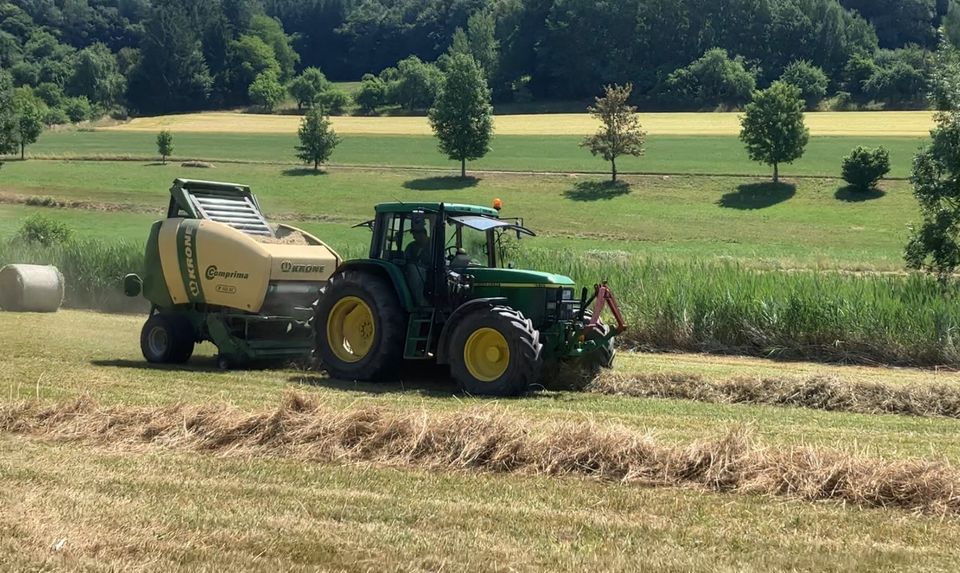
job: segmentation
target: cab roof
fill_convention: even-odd
[[[377,213],[410,213],[420,211],[434,212],[439,210],[441,203],[435,202],[393,202],[391,203],[383,203],[376,205],[375,209]],[[447,214],[452,216],[463,215],[480,215],[497,218],[499,217],[499,213],[496,209],[474,205],[451,203],[442,203]]]

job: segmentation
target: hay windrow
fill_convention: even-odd
[[[926,417],[943,417],[960,419],[960,386],[940,383],[929,383],[898,386],[887,384],[843,380],[836,377],[818,375],[804,378],[792,377],[736,377],[720,381],[710,380],[701,375],[681,373],[629,374],[614,372],[604,372],[586,386],[587,391],[609,395],[650,398],[681,399],[715,403],[783,406],[867,414],[893,414]]]
[[[919,512],[954,516],[960,514],[960,472],[947,463],[923,460],[891,461],[813,447],[767,448],[755,442],[748,431],[738,428],[719,438],[677,447],[658,443],[650,436],[619,426],[608,426],[589,421],[532,424],[492,405],[455,412],[395,411],[380,408],[332,409],[294,392],[274,411],[245,412],[225,405],[177,405],[161,407],[100,406],[88,398],[53,405],[31,401],[0,406],[0,431],[51,439],[68,440],[126,448],[167,447],[220,454],[271,455],[334,463],[369,463],[437,469],[577,477],[648,486],[679,486],[719,492],[737,492],[849,503],[865,507],[893,507]]]

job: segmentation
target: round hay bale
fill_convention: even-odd
[[[0,307],[6,311],[23,312],[56,312],[60,307],[64,298],[64,283],[63,276],[56,267],[50,266],[19,264],[13,264],[0,268]]]
[[[197,168],[207,168],[205,169],[215,168],[214,164],[208,162],[195,160],[187,161],[181,164],[182,167]]]

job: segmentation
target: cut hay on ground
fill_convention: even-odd
[[[176,132],[215,133],[279,133],[296,134],[301,118],[297,116],[249,114],[234,112],[202,112],[198,113],[138,118],[124,124],[100,128],[107,131],[155,132],[164,128]],[[879,112],[814,112],[806,114],[806,123],[813,136],[869,136],[882,137],[927,136],[932,126],[932,113],[925,111]],[[641,123],[650,135],[738,135],[740,130],[739,113],[640,113]],[[599,123],[588,114],[566,114],[499,115],[494,118],[495,133],[499,135],[529,135],[534,136],[585,135],[595,132]],[[433,135],[427,117],[386,117],[340,116],[331,118],[332,126],[339,134],[400,135]]]
[[[737,377],[722,381],[711,381],[698,374],[677,373],[635,374],[604,372],[587,386],[588,391],[602,394],[650,398],[683,399],[714,403],[721,403],[783,406],[867,414],[894,414],[931,417],[960,418],[960,387],[941,383],[912,384],[903,386],[866,382],[848,382],[832,376],[792,377]]]
[[[738,429],[716,439],[678,447],[659,444],[649,436],[618,426],[602,426],[592,422],[533,424],[494,406],[454,412],[402,412],[373,408],[333,410],[292,392],[277,410],[249,414],[224,405],[149,407],[101,407],[88,398],[49,406],[33,401],[0,406],[0,431],[125,448],[169,447],[221,454],[286,456],[322,462],[373,463],[395,466],[578,477],[650,486],[686,486],[712,491],[783,496],[808,500],[830,500],[868,507],[890,507],[951,516],[960,515],[960,473],[947,463],[922,460],[890,461],[811,447],[765,448],[753,441],[748,432]]]

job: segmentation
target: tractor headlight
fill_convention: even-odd
[[[574,288],[563,288],[561,295],[561,300],[565,301],[574,299]]]

